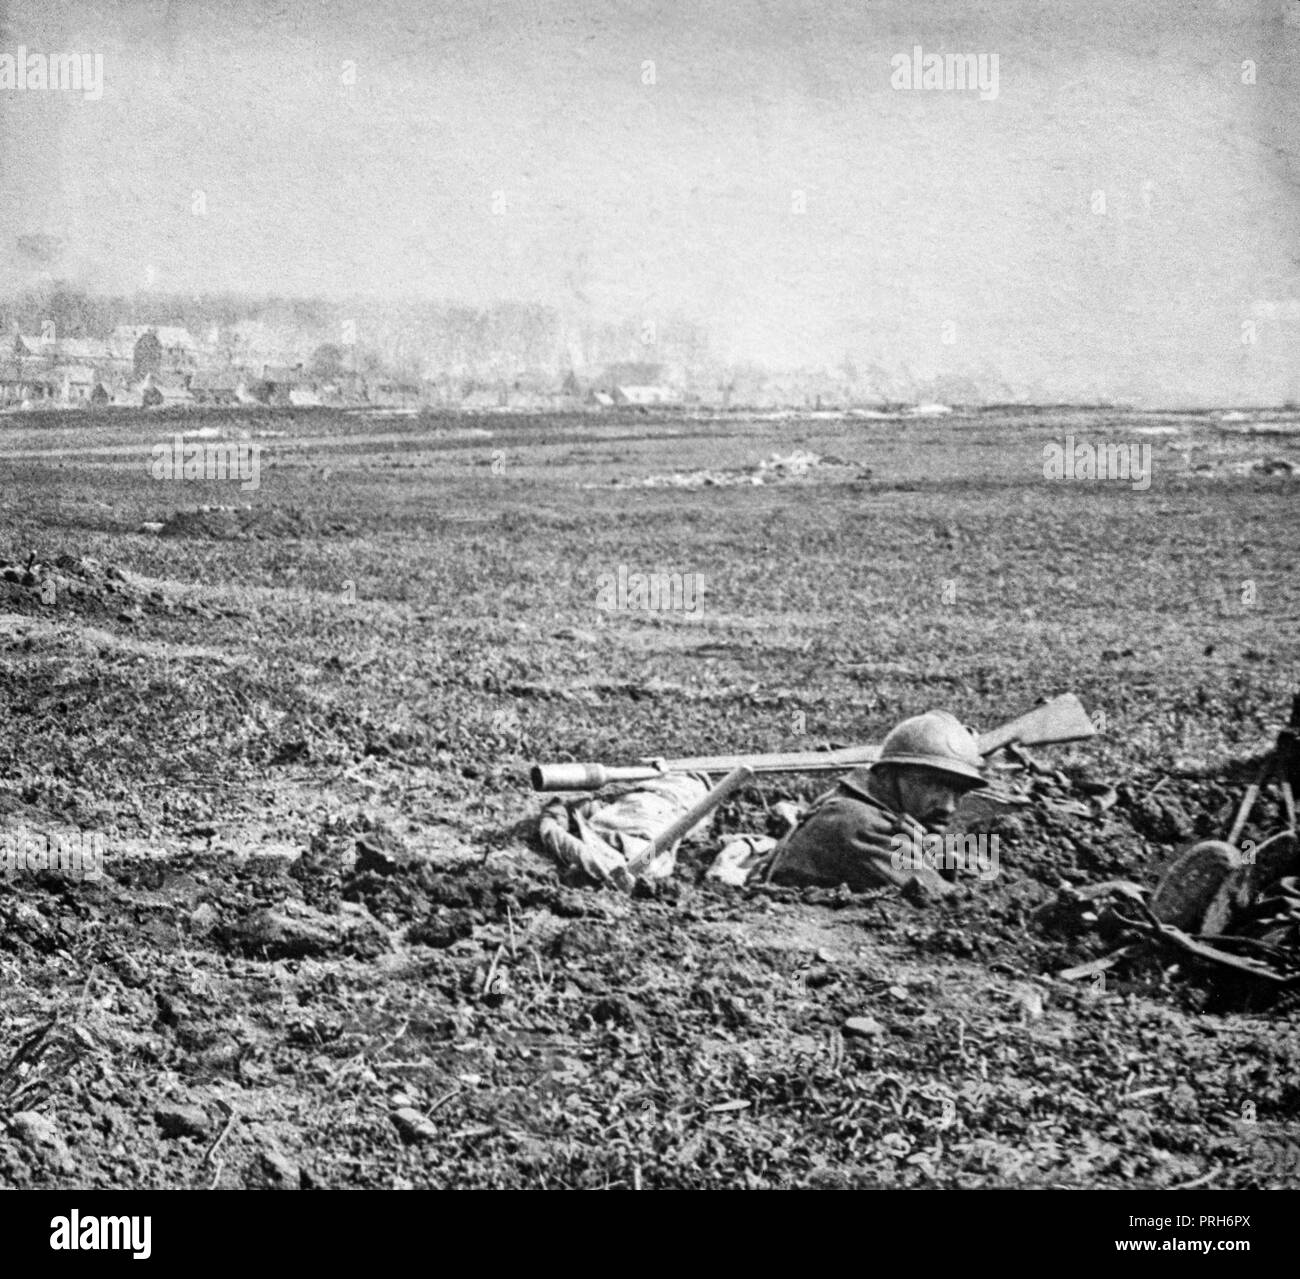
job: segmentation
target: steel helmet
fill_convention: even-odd
[[[885,738],[876,763],[922,766],[962,778],[971,783],[971,789],[986,785],[980,769],[982,760],[976,739],[955,717],[945,711],[931,711],[902,721]]]

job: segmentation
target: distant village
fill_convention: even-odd
[[[414,411],[422,408],[485,412],[676,407],[725,408],[819,408],[880,407],[887,402],[852,373],[770,375],[757,370],[704,374],[680,364],[615,360],[592,369],[528,370],[513,374],[457,369],[425,378],[388,373],[368,359],[360,369],[346,347],[320,344],[307,358],[266,337],[254,322],[223,331],[215,328],[201,340],[182,324],[118,324],[108,337],[60,336],[48,325],[40,335],[14,330],[0,359],[0,409],[131,407],[362,407]]]
[[[108,338],[70,337],[13,333],[6,359],[0,360],[0,405],[25,408],[118,406],[131,408],[253,406],[279,407],[362,406],[413,408],[445,402],[437,383],[413,382],[349,370],[338,348],[322,352],[312,361],[284,362],[250,344],[238,362],[231,361],[229,344],[199,341],[183,325],[118,325]],[[495,406],[500,396],[485,397]]]

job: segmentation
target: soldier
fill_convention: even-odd
[[[877,762],[849,773],[836,788],[817,799],[801,822],[774,850],[765,877],[775,884],[834,887],[842,883],[856,892],[891,885],[902,887],[909,897],[942,897],[954,888],[932,868],[899,864],[898,851],[906,836],[907,846],[919,848],[924,834],[942,832],[966,792],[985,786],[978,747],[974,736],[947,712],[933,711],[903,721],[886,736]]]

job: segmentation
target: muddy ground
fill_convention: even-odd
[[[1298,688],[1295,487],[1296,438],[1274,423],[1187,415],[985,413],[936,421],[660,417],[383,419],[316,412],[203,415],[202,424],[262,446],[259,484],[153,481],[148,450],[199,419],[141,413],[6,415],[0,593],[1,833],[81,830],[103,836],[102,879],[43,872],[0,875],[0,1182],[11,1186],[218,1187],[627,1186],[1279,1186],[1300,1184],[1298,1012],[1184,966],[1148,964],[1097,983],[1064,983],[1054,974],[1105,949],[1094,933],[1046,928],[1034,914],[1062,885],[1122,877],[1149,886],[1188,839],[1220,833]],[[673,880],[635,898],[565,880],[535,844],[531,761],[777,750],[876,740],[901,716],[942,705],[983,729],[1067,688],[1105,723],[1095,740],[1040,753],[1067,781],[1115,784],[1115,806],[1093,817],[1035,807],[998,819],[1000,874],[924,910],[894,896],[725,887],[703,880],[707,850],[685,848]],[[1043,446],[1067,435],[1153,444],[1152,486],[1045,481]],[[620,567],[701,574],[702,614],[607,614],[596,607],[598,576]],[[815,795],[818,780],[768,777],[719,814],[720,830],[766,831],[775,800]],[[743,473],[797,447],[831,459],[806,474],[680,489],[637,481],[704,470]],[[1251,835],[1277,822],[1266,802]]]

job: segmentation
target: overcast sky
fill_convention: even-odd
[[[720,353],[778,364],[858,362],[928,376],[948,371],[1067,398],[1126,396],[1144,402],[1262,403],[1300,395],[1300,0],[985,0],[681,0],[504,0],[232,0],[228,2],[0,0],[0,52],[103,54],[103,95],[0,89],[0,283],[9,288],[47,271],[17,247],[20,234],[56,234],[67,249],[54,269],[102,290],[215,290],[549,302],[574,319],[688,315],[707,324]],[[896,88],[892,57],[922,53],[998,54],[997,93]]]

